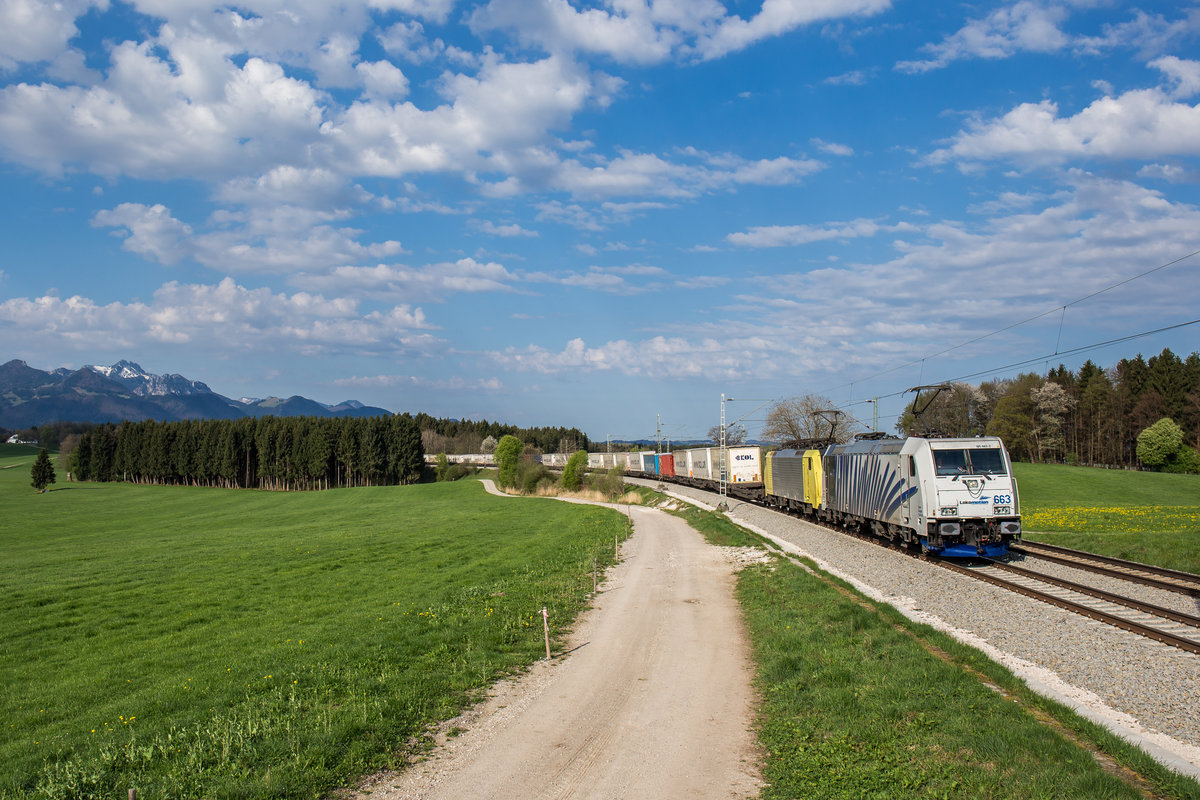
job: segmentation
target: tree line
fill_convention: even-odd
[[[512,425],[482,420],[437,419],[425,413],[418,413],[414,418],[421,431],[426,452],[435,453],[460,454],[487,452],[482,443],[489,439],[497,442],[507,435],[513,436],[540,453],[552,452],[565,453],[591,449],[589,437],[578,429],[550,426],[522,428]]]
[[[994,435],[1001,437],[1013,458],[1024,461],[1065,463],[1128,468],[1143,466],[1138,455],[1138,436],[1162,419],[1170,419],[1182,432],[1183,447],[1200,448],[1200,355],[1194,352],[1182,360],[1168,348],[1156,356],[1125,358],[1106,370],[1089,360],[1076,371],[1060,365],[1047,371],[1046,376],[1030,373],[974,385],[956,382],[940,393],[918,417],[910,408],[897,423],[898,431],[910,435],[933,431],[952,436]]]
[[[358,418],[272,417],[172,422],[143,421],[95,426],[80,435],[66,461],[72,478],[83,480],[283,490],[303,490],[415,483],[421,476],[425,461],[420,429],[411,414],[388,417]]]

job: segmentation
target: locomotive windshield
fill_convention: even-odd
[[[953,450],[933,450],[937,476],[951,476],[967,474],[988,474],[992,475],[1005,474],[1004,461],[999,447],[987,449]]]

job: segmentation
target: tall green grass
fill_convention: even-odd
[[[811,564],[802,567],[783,557],[772,563],[748,567],[739,574],[737,591],[754,654],[760,696],[759,741],[763,749],[764,799],[785,798],[1136,798],[1145,796],[1138,788],[1101,767],[1094,753],[1102,753],[1138,775],[1156,796],[1200,800],[1200,784],[1164,769],[1143,752],[1064,707],[1034,694],[1005,668],[927,626],[914,623],[889,606],[872,602]],[[690,508],[679,513],[716,545],[741,546],[766,543],[722,515]]]
[[[317,797],[367,771],[396,763],[430,723],[452,715],[490,681],[536,660],[542,651],[540,609],[546,605],[556,632],[570,623],[590,593],[592,559],[612,563],[614,537],[624,537],[623,516],[605,509],[534,499],[518,501],[488,496],[477,482],[293,494],[123,485],[59,484],[41,496],[28,487],[28,467],[2,468],[26,455],[0,454],[0,731],[0,797],[114,798],[135,787],[144,798]]]
[[[1200,476],[1125,471],[1055,465],[1014,464],[1014,469],[1019,485],[1023,525],[1031,539],[1192,572],[1200,572]]]
[[[908,621],[892,608],[866,601],[830,578],[819,577],[781,559],[775,566],[751,566],[742,572],[737,588],[753,645],[762,697],[760,740],[766,752],[762,798],[1142,798],[1138,789],[1102,769],[1090,750],[1104,751],[1140,774],[1163,797],[1200,798],[1200,784],[1170,772],[1113,735],[1032,693],[1005,669],[934,630]]]

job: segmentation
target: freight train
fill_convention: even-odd
[[[724,452],[718,447],[687,449],[664,454],[650,452],[589,454],[589,466],[595,469],[621,468],[628,474],[650,477],[716,491],[724,474],[727,494],[855,532],[869,533],[884,540],[947,557],[1000,557],[1007,553],[1009,543],[1021,540],[1021,527],[1017,489],[1008,455],[1000,438],[895,438],[869,433],[849,443],[802,449],[771,450],[754,446],[727,447]]]

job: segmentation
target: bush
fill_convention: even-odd
[[[498,480],[501,486],[514,488],[517,484],[519,463],[524,449],[523,442],[512,435],[506,435],[498,442],[494,455],[495,463],[499,470]]]
[[[578,450],[570,456],[564,468],[562,475],[562,487],[568,491],[577,491],[583,485],[583,477],[588,461],[588,455],[586,451]]]
[[[439,453],[436,458],[436,481],[440,482],[447,480],[446,476],[450,468],[448,457],[445,453]]]
[[[551,484],[555,481],[547,466],[537,462],[526,462],[521,465],[519,478],[522,490],[527,494],[535,494],[542,483]]]
[[[1164,472],[1180,474],[1200,474],[1200,455],[1195,448],[1184,445],[1167,461],[1163,468]]]
[[[614,467],[601,474],[593,474],[589,481],[589,486],[611,500],[615,500],[623,494],[625,488],[624,483],[624,471],[619,467]]]
[[[1137,457],[1146,467],[1159,468],[1166,466],[1179,451],[1183,445],[1183,431],[1171,418],[1164,417],[1142,431],[1137,438]]]

